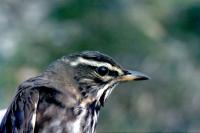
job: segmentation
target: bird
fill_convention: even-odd
[[[15,95],[4,116],[0,126],[0,133],[95,133],[100,111],[108,97],[116,86],[120,83],[123,82],[135,80],[147,80],[151,78],[140,72],[125,69],[114,60],[114,59],[107,55],[96,51],[82,51],[84,52],[74,53],[67,56],[63,56],[52,63],[42,72],[36,76],[29,79],[21,83],[18,87]]]

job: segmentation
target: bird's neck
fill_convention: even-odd
[[[64,94],[69,94],[74,97],[76,101],[79,101],[81,98],[82,97],[80,92],[79,90],[79,86],[75,81],[73,76],[74,70],[66,63],[61,60],[59,60],[57,61],[48,67],[48,68],[43,74],[48,80],[48,81],[52,83],[57,90]]]
[[[77,117],[77,123],[83,123],[82,128],[83,133],[94,133],[95,131],[98,120],[98,118],[100,111],[101,105],[94,99],[90,97],[88,97],[81,101],[81,102],[77,107],[77,108],[82,109],[80,114]]]

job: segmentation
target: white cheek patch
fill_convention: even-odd
[[[88,60],[81,57],[78,58],[78,59],[72,62],[70,62],[71,67],[72,66],[76,66],[80,64],[87,64],[88,65],[97,67],[104,66],[111,70],[116,71],[121,75],[122,74],[123,74],[122,70],[116,67],[111,65],[112,64],[97,61],[92,60]]]

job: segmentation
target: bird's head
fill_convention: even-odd
[[[139,72],[127,70],[122,67],[115,61],[110,57],[106,55],[99,52],[93,51],[86,51],[88,52],[83,52],[78,54],[74,54],[66,58],[69,62],[70,66],[72,66],[74,71],[74,78],[77,82],[79,84],[79,88],[81,93],[84,97],[86,97],[90,96],[100,102],[101,106],[103,104],[112,91],[113,89],[118,83],[126,81],[139,80],[145,80],[149,79],[149,77]]]
[[[145,80],[149,79],[149,77],[139,72],[127,70],[122,67],[115,61],[110,57],[107,55],[94,51],[87,51],[81,53],[73,54],[69,56],[65,57],[62,58],[62,61],[67,62],[68,70],[70,66],[71,75],[70,76],[74,79],[76,84],[78,84],[78,88],[83,98],[90,97],[91,97],[97,101],[100,105],[103,105],[105,101],[112,91],[113,89],[118,83],[127,81],[138,80]]]

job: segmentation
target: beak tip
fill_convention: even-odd
[[[148,80],[152,79],[148,76],[141,76],[139,77],[138,77],[134,80]]]

